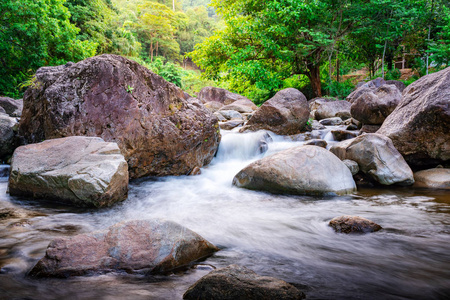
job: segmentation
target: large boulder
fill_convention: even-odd
[[[413,185],[416,187],[426,188],[441,189],[445,189],[450,190],[450,168],[434,168],[426,170],[419,171],[414,173],[415,184]]]
[[[17,100],[7,97],[0,97],[0,107],[4,109],[7,114],[12,117],[20,117],[22,113],[23,107],[23,100],[21,99],[17,99]]]
[[[378,182],[384,185],[398,184],[403,185],[410,185],[414,183],[414,180],[412,171],[401,155],[396,149],[390,139],[377,133],[364,134],[355,138],[347,140],[334,144],[329,150],[342,160],[349,159],[357,162],[361,171],[370,176]]]
[[[387,80],[386,83],[388,85],[394,85],[398,88],[401,93],[403,92],[406,87],[405,83],[401,82],[403,81],[393,80]]]
[[[50,243],[47,249],[45,257],[40,260],[29,273],[30,276],[41,277],[60,277],[79,276],[87,274],[99,274],[114,271],[125,271],[129,273],[165,273],[177,268],[187,266],[192,262],[210,255],[219,249],[194,232],[174,222],[161,220],[135,220],[115,224],[106,230],[79,235],[69,238],[57,238]]]
[[[339,117],[344,120],[344,119],[348,119],[352,117],[350,113],[350,109],[352,105],[350,102],[343,100],[336,100],[338,101],[333,101],[324,103],[319,106],[316,110],[314,115],[316,120],[320,120],[328,118]]]
[[[263,129],[268,130],[281,135],[291,135],[300,133],[309,119],[310,112],[306,97],[299,91],[293,88],[288,88],[278,92],[275,96],[265,102],[253,115],[246,125],[241,130],[241,132],[248,131],[255,131]]]
[[[17,120],[4,113],[0,113],[0,163],[7,160],[13,153],[17,145],[17,141],[16,136],[18,128],[18,122]]]
[[[101,138],[89,137],[73,137],[48,140],[40,143],[23,146],[16,149],[12,158],[9,182],[9,193],[13,195],[28,196],[38,198],[50,199],[78,206],[100,207],[109,205],[126,199],[128,188],[128,171],[127,164],[116,143],[104,142]]]
[[[212,271],[207,275],[203,277],[188,289],[183,296],[183,299],[190,300],[233,300],[237,299],[256,300],[266,300],[279,299],[287,300],[304,299],[305,295],[294,286],[282,280],[276,278],[265,276],[260,276],[250,269],[236,265],[230,265],[230,266]]]
[[[70,63],[64,66],[40,68],[36,73],[36,81],[26,92],[24,98],[24,108],[19,131],[27,143],[33,143],[48,139],[70,136],[98,136],[107,141],[116,142],[128,162],[131,178],[135,178],[150,175],[158,176],[188,174],[194,167],[208,164],[212,159],[217,149],[220,138],[217,118],[198,101],[185,100],[185,96],[182,90],[135,62],[116,55],[100,55],[74,64]]]
[[[212,101],[218,102],[227,105],[239,100],[249,101],[251,102],[252,101],[245,97],[235,93],[233,93],[225,89],[214,87],[212,87],[208,86],[210,87],[205,87],[201,89],[197,96],[199,100],[200,100],[204,103]]]
[[[295,194],[306,195],[342,195],[352,193],[357,189],[351,173],[347,166],[334,155],[322,147],[314,146],[298,146],[277,153],[252,163],[239,172],[233,179],[233,185],[240,187],[255,190],[263,190],[275,193]]]
[[[355,90],[346,97],[346,100],[351,103],[352,103],[358,99],[364,93],[373,91],[382,86],[386,84],[386,82],[383,78],[379,77],[377,78],[372,80],[362,85]]]
[[[364,93],[351,104],[351,116],[363,124],[381,125],[387,116],[391,114],[400,102],[402,98],[402,95],[398,88],[394,85],[385,84],[378,88],[372,92],[368,92]]]
[[[450,67],[443,70],[423,77],[413,83],[406,88],[403,93],[403,98],[395,110],[387,117],[382,126],[377,132],[390,138],[398,150],[405,158],[410,165],[419,166],[435,165],[450,160]]]

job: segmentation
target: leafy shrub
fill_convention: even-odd
[[[385,75],[385,80],[397,80],[401,77],[401,73],[399,69],[393,68],[393,70],[389,70]]]
[[[335,97],[339,99],[344,99],[354,90],[355,86],[350,80],[347,80],[343,82],[339,82],[332,80],[334,81],[329,81],[325,83],[323,88],[326,92],[328,96]]]

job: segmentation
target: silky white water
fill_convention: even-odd
[[[260,153],[263,132],[243,134],[225,131],[216,157],[210,165],[202,169],[202,175],[141,179],[131,182],[128,199],[122,203],[99,211],[57,206],[40,201],[32,201],[8,196],[6,179],[0,180],[0,205],[24,208],[37,214],[20,221],[0,220],[0,299],[4,294],[8,298],[57,299],[180,299],[187,288],[214,267],[223,267],[233,263],[246,266],[263,275],[274,276],[292,283],[303,289],[309,299],[444,299],[450,296],[450,198],[447,191],[431,191],[406,188],[361,189],[353,195],[323,198],[303,196],[276,195],[232,187],[231,183],[235,174],[252,161],[284,149],[302,144],[271,134],[271,140],[266,138],[268,149],[265,154]],[[162,218],[175,221],[193,230],[222,249],[202,263],[203,266],[170,276],[147,277],[139,275],[114,274],[66,279],[51,279],[39,280],[26,278],[25,274],[44,254],[49,241],[59,236],[64,236],[101,229],[120,221],[146,218]],[[336,233],[327,225],[331,218],[345,214],[361,216],[372,220],[384,227],[380,232],[364,235],[345,235]]]

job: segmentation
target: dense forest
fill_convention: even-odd
[[[95,55],[106,53],[120,54],[138,62],[192,94],[207,85],[220,86],[247,96],[259,105],[283,88],[294,87],[301,90],[309,97],[324,95],[345,97],[356,84],[350,80],[345,81],[342,75],[365,68],[369,77],[384,76],[389,79],[398,79],[401,75],[394,63],[400,59],[416,74],[405,83],[411,82],[429,71],[436,71],[448,65],[450,57],[450,2],[445,0],[363,0],[359,1],[339,0],[304,1],[288,0],[226,0],[186,0],[4,0],[0,4],[0,95],[18,98],[33,81],[33,76],[38,67],[63,64],[69,61],[76,62]]]

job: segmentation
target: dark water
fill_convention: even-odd
[[[189,286],[216,267],[238,264],[248,267],[260,274],[278,277],[300,287],[306,294],[308,299],[450,299],[450,192],[441,190],[433,191],[408,188],[360,189],[357,193],[348,196],[325,198],[298,196],[279,196],[231,187],[232,177],[244,166],[258,157],[254,155],[255,142],[260,138],[254,134],[236,136],[232,133],[225,133],[219,154],[212,165],[202,170],[202,175],[193,177],[168,177],[160,179],[140,179],[131,183],[129,197],[126,201],[111,208],[98,211],[55,206],[48,203],[11,197],[6,192],[8,179],[0,178],[0,208],[9,207],[22,210],[22,215],[11,219],[0,219],[0,299],[180,299]],[[155,217],[173,220],[195,231],[223,249],[192,269],[167,276],[147,276],[118,273],[104,275],[66,279],[29,279],[25,275],[43,255],[49,242],[56,237],[72,235],[102,229],[120,221]],[[338,235],[326,225],[333,217],[345,214],[363,216],[376,222],[384,228],[376,233],[364,235]],[[274,142],[269,145],[269,154],[295,144],[274,137]]]

